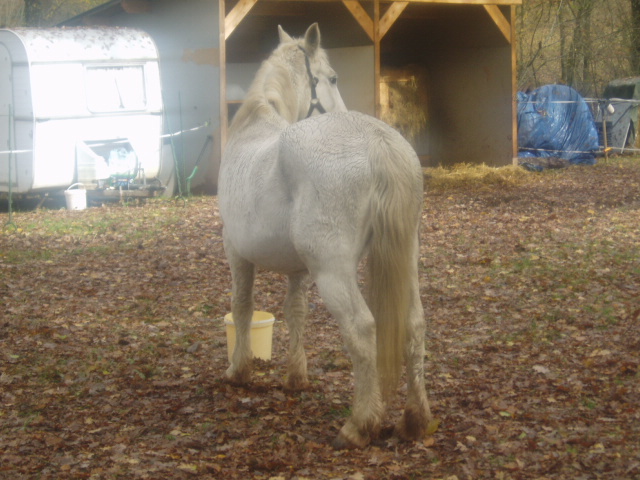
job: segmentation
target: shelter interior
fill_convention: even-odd
[[[425,166],[470,162],[503,165],[511,162],[517,151],[514,138],[514,90],[511,27],[515,18],[514,11],[509,5],[495,6],[507,22],[508,32],[498,26],[483,4],[379,1],[379,12],[375,12],[375,2],[357,2],[366,16],[383,18],[400,3],[406,4],[379,40],[378,52],[373,40],[344,1],[282,1],[260,0],[255,3],[227,37],[226,46],[227,80],[232,83],[235,65],[262,62],[276,46],[278,24],[294,36],[302,35],[311,22],[319,22],[323,46],[329,50],[330,58],[340,77],[341,90],[347,106],[380,116],[403,132],[412,142]],[[331,51],[369,47],[369,67],[363,70],[349,65],[355,57],[347,52],[345,65],[336,61]],[[230,0],[224,4],[227,19],[247,0]],[[235,98],[228,94],[229,116],[233,116]]]

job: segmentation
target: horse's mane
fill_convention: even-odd
[[[230,127],[230,132],[244,128],[248,122],[272,113],[274,111],[290,123],[296,120],[291,116],[296,112],[291,112],[284,99],[291,91],[292,86],[289,73],[284,64],[280,62],[276,62],[274,58],[269,58],[263,62],[253,82],[241,107],[235,115]]]
[[[298,55],[302,62],[304,39],[296,39],[279,45],[269,58],[262,63],[242,105],[235,115],[230,127],[230,134],[246,127],[248,123],[257,119],[275,115],[281,118],[288,123],[293,123],[298,120],[298,102],[292,69]],[[326,53],[321,48],[317,48],[314,57],[327,62]]]
[[[293,88],[290,72],[284,57],[286,56],[285,50],[290,50],[291,46],[287,44],[278,47],[267,60],[262,63],[242,105],[235,115],[230,128],[230,134],[237,129],[243,129],[248,122],[274,113],[283,118],[289,123],[293,123],[297,112],[284,101],[290,96]]]

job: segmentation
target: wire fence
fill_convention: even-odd
[[[159,138],[161,140],[168,138],[178,137],[184,134],[194,132],[208,127],[212,124],[209,120],[197,126],[190,128],[177,131],[173,133],[162,134]],[[91,142],[91,147],[95,147],[111,145],[124,144],[128,143],[130,139],[121,139],[119,140],[111,141],[103,143],[97,143]],[[0,155],[5,155],[29,153],[33,152],[33,149],[23,149],[19,150],[11,149],[5,150],[0,150]]]
[[[600,123],[605,122],[615,111],[615,107],[620,104],[630,106],[628,107],[640,106],[640,100],[615,98],[608,99],[592,98],[584,98],[583,100],[589,105],[596,123]],[[195,127],[161,135],[159,139],[175,138],[187,133],[194,132],[206,128],[210,125],[210,120],[202,124]],[[539,152],[582,154],[586,154],[595,153],[592,151],[566,150],[561,150],[538,148],[519,148],[520,151]],[[619,146],[601,145],[603,152],[605,148],[632,153],[640,153],[640,149],[630,145]],[[543,102],[537,101],[519,101],[518,104],[566,104],[579,103],[575,100],[552,100]],[[0,150],[0,155],[32,153],[33,149],[8,150]],[[129,141],[126,139],[115,141],[111,141],[107,144],[111,145],[120,143],[124,144]],[[95,143],[91,142],[91,147],[104,146],[108,143]],[[614,112],[606,111],[610,104],[613,108]],[[638,119],[635,120],[634,125],[638,124]]]

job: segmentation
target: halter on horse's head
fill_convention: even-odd
[[[320,47],[320,33],[318,24],[314,23],[307,30],[304,37],[298,40],[292,38],[279,26],[280,45],[293,44],[297,46],[297,50],[303,54],[304,62],[304,73],[307,79],[305,83],[309,88],[301,94],[310,95],[309,106],[305,114],[303,110],[305,103],[300,106],[298,120],[312,116],[316,111],[321,114],[331,111],[347,111],[337,87],[337,74],[330,66],[325,52]]]
[[[305,64],[307,72],[309,78],[309,82],[311,91],[311,100],[309,109],[305,118],[309,117],[313,114],[314,110],[318,110],[319,114],[327,113],[317,96],[316,87],[319,81],[319,79],[313,75],[310,65],[309,57],[305,49],[300,46],[299,49],[304,53],[305,57]]]

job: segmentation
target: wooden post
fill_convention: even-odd
[[[380,119],[381,107],[380,88],[381,66],[381,61],[380,56],[381,52],[380,45],[380,0],[374,0],[374,16],[373,20],[374,46],[374,97],[375,116]]]
[[[220,153],[221,156],[227,141],[228,119],[228,111],[226,93],[227,80],[226,77],[226,32],[225,25],[226,21],[225,14],[226,7],[225,0],[218,0],[219,6],[219,77],[219,93],[220,97],[219,101],[220,125]]]
[[[376,117],[379,117],[381,112],[381,96],[380,87],[381,65],[380,55],[381,51],[380,44],[382,39],[409,4],[409,1],[394,1],[389,7],[382,18],[380,14],[380,0],[374,0],[374,18],[371,19],[358,0],[342,0],[343,3],[373,42],[374,50],[374,108]]]
[[[510,21],[511,65],[512,87],[512,162],[514,165],[518,165],[518,127],[517,123],[518,105],[517,94],[518,90],[517,71],[517,47],[516,24],[516,6],[510,6]]]
[[[605,160],[608,160],[608,154],[609,146],[608,148],[607,129],[607,112],[608,114],[607,107],[603,104],[601,104],[603,109],[602,123],[603,137],[603,144],[604,148]]]
[[[121,6],[126,13],[133,14],[147,13],[151,12],[151,5],[149,0],[121,0]]]

